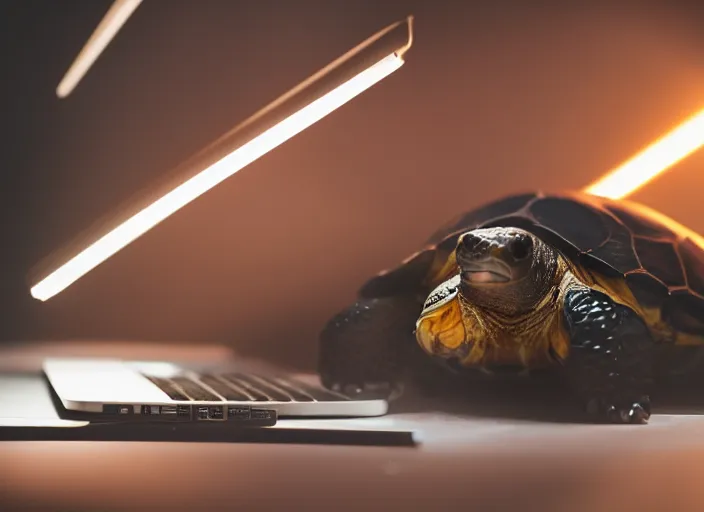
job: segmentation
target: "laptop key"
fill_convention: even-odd
[[[233,378],[248,386],[248,389],[256,389],[267,395],[272,401],[290,402],[294,400],[290,393],[285,389],[266,379],[258,375],[242,373],[234,373],[236,374],[231,374]]]
[[[253,400],[253,396],[249,394],[242,388],[221,379],[213,375],[204,375],[200,377],[200,381],[209,387],[229,401],[249,401]]]
[[[190,397],[191,400],[198,401],[223,401],[220,397],[211,392],[196,382],[186,377],[173,377],[171,380],[179,387],[181,388],[186,395]]]
[[[172,400],[183,401],[189,401],[191,400],[188,396],[184,394],[182,390],[177,386],[169,379],[165,378],[161,378],[150,376],[145,376],[145,377],[167,394]]]
[[[245,390],[251,396],[253,401],[260,401],[262,402],[274,400],[274,398],[269,395],[263,390],[253,385],[245,379],[238,378],[238,374],[228,374],[221,374],[220,377],[228,382]]]
[[[312,402],[316,401],[314,397],[301,388],[297,387],[291,382],[283,378],[276,377],[272,379],[278,387],[285,389],[291,396],[295,401],[302,402]]]
[[[304,402],[348,401],[352,398],[335,392],[294,379],[283,377],[272,377],[243,373],[227,373],[225,374],[208,374],[200,376],[199,380],[226,400],[235,401],[254,401],[261,402],[274,401],[289,402],[293,401]],[[203,401],[221,401],[222,399],[197,382],[186,377],[175,377],[171,379],[145,376],[161,389],[173,400],[186,401],[198,400]]]

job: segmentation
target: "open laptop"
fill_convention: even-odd
[[[53,253],[34,269],[30,294],[38,300],[45,301],[59,293],[177,211],[262,156],[351,100],[401,67],[406,53],[412,45],[412,15],[383,29],[306,79],[164,175],[153,189],[144,190],[118,211],[94,222],[92,227],[62,249]],[[358,399],[324,389],[313,377],[297,376],[282,372],[256,372],[245,369],[190,368],[180,364],[82,358],[47,358],[43,364],[43,372],[53,392],[67,413],[92,421],[162,421],[228,422],[268,414],[280,417],[345,417],[378,416],[387,413],[387,401],[381,398]]]
[[[70,358],[48,358],[43,361],[43,372],[55,394],[71,417],[94,421],[199,421],[215,422],[265,419],[273,414],[280,418],[310,417],[359,417],[384,415],[388,409],[388,401],[383,398],[355,398],[323,388],[314,375],[295,374],[266,367],[242,366],[187,366],[180,363],[110,359]]]

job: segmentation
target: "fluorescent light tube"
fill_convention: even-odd
[[[110,42],[143,0],[115,0],[82,49],[77,56],[57,87],[56,93],[59,98],[64,98],[72,92]]]
[[[704,146],[704,109],[697,114],[612,171],[596,182],[586,188],[586,192],[595,195],[615,199],[623,198],[629,195],[680,161]]]
[[[77,251],[75,247],[61,254],[62,261],[31,287],[31,295],[35,298],[44,301],[60,292],[123,248],[184,206],[246,166],[329,114],[401,67],[404,62],[403,55],[412,45],[412,17],[382,30],[263,109],[177,169],[177,175],[181,178],[177,185],[142,206],[118,222],[113,222],[113,227],[86,244]]]

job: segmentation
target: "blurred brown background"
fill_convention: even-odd
[[[316,334],[328,317],[353,299],[355,290],[368,276],[412,253],[430,232],[455,213],[507,193],[534,188],[558,189],[583,187],[704,105],[704,5],[700,2],[591,2],[307,0],[205,1],[144,1],[68,100],[57,100],[54,88],[111,3],[107,0],[17,1],[1,2],[3,78],[2,222],[0,339],[13,340],[86,338],[229,343],[242,352],[310,368],[315,362]],[[26,272],[39,260],[130,195],[313,72],[387,24],[411,13],[416,15],[416,38],[405,67],[338,111],[203,196],[47,303],[30,299]],[[634,196],[704,233],[704,152],[699,152]]]

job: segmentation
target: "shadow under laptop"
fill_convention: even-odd
[[[411,431],[394,431],[307,429],[298,429],[271,427],[235,427],[215,424],[207,425],[197,424],[169,425],[152,423],[146,424],[124,423],[126,424],[92,424],[82,427],[65,428],[47,427],[16,428],[2,427],[1,441],[88,441],[211,443],[301,444],[312,445],[414,447],[419,443]]]
[[[435,412],[477,418],[558,423],[593,423],[593,419],[589,417],[563,380],[551,374],[529,377],[507,376],[474,376],[455,380],[445,379],[433,383],[409,384],[399,398],[391,401],[389,413],[402,413]],[[704,415],[704,374],[687,377],[676,378],[658,382],[651,397],[653,414]]]

